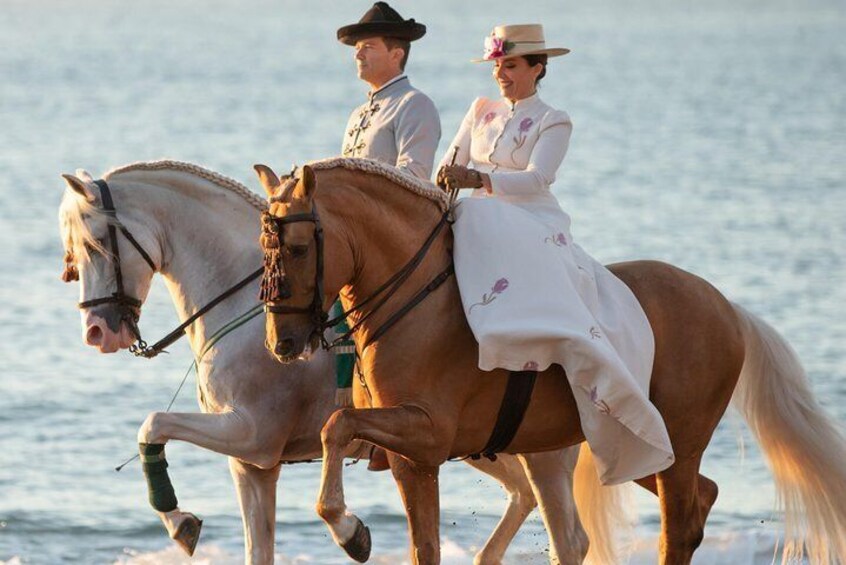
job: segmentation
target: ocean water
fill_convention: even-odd
[[[196,162],[240,180],[259,191],[250,166],[260,161],[281,168],[337,153],[346,117],[367,91],[355,76],[350,50],[333,40],[336,27],[358,20],[369,2],[221,1],[3,0],[0,11],[0,361],[0,563],[237,563],[243,561],[240,517],[225,458],[189,445],[172,443],[167,450],[181,506],[206,520],[196,558],[188,560],[171,544],[148,504],[140,467],[133,463],[117,474],[113,468],[135,452],[135,432],[149,411],[164,410],[192,357],[184,343],[153,362],[99,354],[82,344],[74,286],[59,283],[62,255],[55,215],[64,185],[58,175],[84,167],[96,175],[123,163],[164,157]],[[442,115],[444,151],[473,97],[497,95],[487,67],[466,62],[479,53],[483,36],[497,23],[543,22],[549,44],[570,47],[572,54],[552,61],[540,96],[570,113],[576,128],[554,191],[574,220],[574,235],[589,252],[605,262],[637,258],[661,258],[698,274],[778,328],[800,354],[822,406],[842,424],[846,420],[846,120],[846,9],[840,0],[596,1],[432,2],[395,1],[400,12],[430,26],[428,36],[413,45],[408,71],[414,84],[432,96]],[[782,531],[768,468],[739,418],[729,413],[717,430],[702,467],[722,488],[695,563],[770,563]],[[468,563],[490,533],[505,503],[498,484],[455,462],[442,470],[442,527],[444,563]],[[284,467],[279,485],[276,552],[279,563],[344,563],[313,508],[320,473],[316,464]],[[375,564],[406,560],[405,520],[390,475],[369,473],[360,464],[347,469],[348,503],[372,527]],[[546,557],[546,538],[539,516],[532,515],[514,542],[507,563],[542,563]],[[631,563],[654,563],[659,520],[656,500],[642,493],[638,544]],[[178,323],[163,285],[158,283],[145,307],[144,332],[161,336]],[[198,411],[190,382],[173,410]]]

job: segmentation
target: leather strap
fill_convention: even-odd
[[[514,438],[522,422],[532,394],[538,371],[510,371],[507,386],[492,433],[485,447],[479,453],[473,454],[469,458],[476,460],[483,456],[493,461],[497,460],[495,454],[505,450]]]

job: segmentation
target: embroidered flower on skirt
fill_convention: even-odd
[[[597,387],[593,386],[590,390],[590,397],[591,401],[599,410],[601,412],[607,415],[611,415],[611,410],[608,404],[598,396]]]
[[[482,295],[482,301],[472,305],[468,311],[468,316],[472,311],[475,306],[485,306],[493,302],[496,298],[496,297],[507,289],[509,285],[509,281],[505,278],[500,278],[495,283],[491,289],[490,294],[486,293]]]
[[[559,247],[567,246],[567,241],[566,236],[560,232],[550,237],[546,237],[544,240],[545,243],[551,243]]]
[[[537,371],[539,367],[539,364],[535,361],[528,361],[524,364],[523,369],[523,371]]]

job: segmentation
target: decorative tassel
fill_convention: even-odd
[[[64,258],[65,267],[61,277],[63,282],[79,281],[79,273],[77,268],[75,265],[75,258],[72,251],[67,251]]]
[[[261,288],[259,298],[262,302],[278,301],[280,298],[282,283],[282,274],[280,266],[281,257],[278,249],[269,249],[265,248],[264,259],[264,271],[261,282]]]
[[[281,261],[279,233],[278,229],[272,218],[265,212],[262,217],[262,232],[260,238],[260,244],[264,252],[264,271],[261,282],[261,288],[259,298],[262,302],[278,301],[282,298],[283,276]]]

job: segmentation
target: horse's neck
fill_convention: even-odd
[[[220,294],[260,267],[261,259],[256,241],[259,228],[259,211],[239,195],[208,181],[187,173],[157,176],[149,195],[160,199],[160,206],[150,206],[156,211],[165,257],[162,274],[181,321],[185,320]],[[199,352],[213,332],[257,304],[256,294],[248,287],[228,298],[192,324],[186,331],[195,354]]]
[[[368,297],[405,265],[417,253],[442,216],[433,203],[383,179],[373,179],[369,182],[356,182],[351,187],[358,197],[349,197],[336,190],[324,200],[347,227],[352,236],[353,255],[356,259],[352,281],[342,294],[345,308],[353,307]],[[398,310],[450,263],[451,259],[448,251],[451,234],[448,228],[442,230],[420,264],[379,312],[362,326],[361,338],[366,339],[391,315]]]

